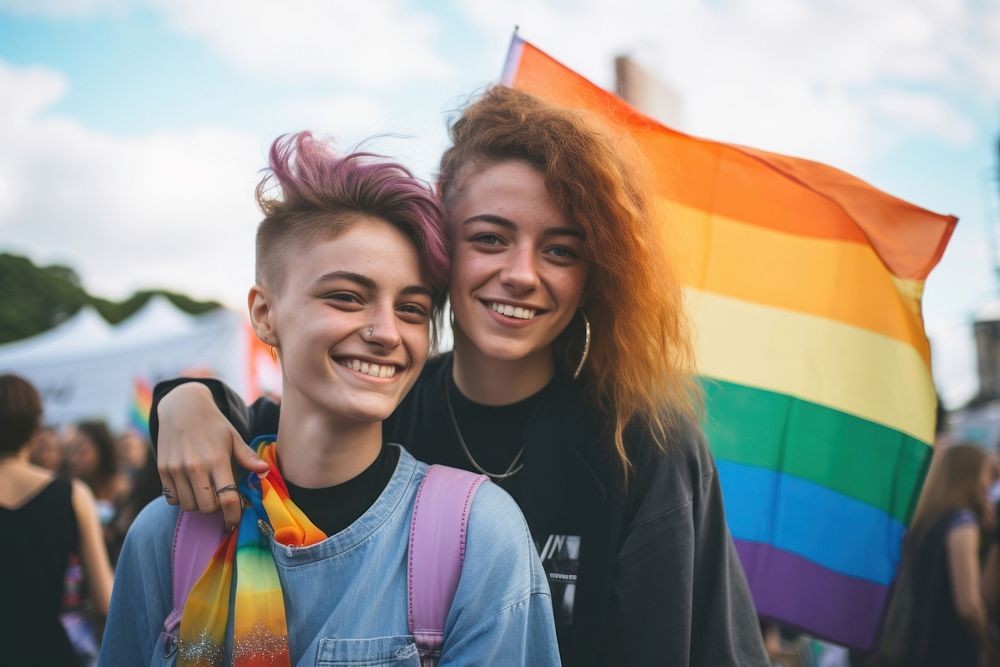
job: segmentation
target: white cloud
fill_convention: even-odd
[[[6,67],[0,67],[0,89],[11,92],[4,99],[1,111],[7,118],[18,122],[22,122],[43,111],[65,95],[69,85],[67,77],[63,73],[42,67],[29,67],[17,70]]]
[[[0,60],[0,99],[10,102],[0,105],[0,230],[4,251],[25,253],[39,263],[62,262],[76,268],[88,290],[117,299],[143,287],[165,287],[242,308],[252,277],[253,232],[260,217],[252,196],[272,136],[253,137],[211,126],[122,137],[94,130],[69,117],[50,110],[69,92],[69,81],[61,72],[41,67],[19,68]],[[321,136],[331,133],[340,149],[349,149],[370,135],[397,131],[417,138],[383,137],[364,148],[396,157],[426,176],[439,153],[440,117],[417,110],[403,118],[385,111],[376,100],[362,95],[320,97],[298,97],[277,105],[270,123],[284,131],[312,128]]]
[[[943,2],[932,0],[838,0],[822,3],[804,3],[785,0],[757,3],[623,0],[614,4],[593,0],[576,3],[571,11],[563,1],[514,0],[506,3],[469,2],[459,3],[468,17],[483,29],[495,32],[497,26],[520,24],[523,36],[601,85],[612,85],[611,57],[623,51],[630,54],[682,94],[684,130],[705,136],[818,159],[856,171],[913,131],[951,143],[968,142],[972,137],[970,118],[950,97],[953,91],[976,91],[979,104],[996,105],[1000,93],[1000,4]]]
[[[251,257],[253,231],[259,216],[253,205],[252,189],[263,161],[262,147],[254,140],[232,132],[208,128],[124,138],[98,133],[62,116],[45,114],[45,105],[55,103],[67,86],[59,73],[40,69],[18,70],[0,61],[0,99],[30,101],[26,104],[0,105],[0,230],[6,250],[25,252],[40,262],[63,261],[78,269],[90,290],[118,298],[140,287],[165,286],[239,305],[252,278]]]
[[[901,122],[905,129],[922,133],[937,134],[951,143],[959,145],[968,144],[975,137],[975,128],[972,122],[942,97],[923,93],[912,93],[891,90],[875,94],[873,101],[875,110],[885,116],[887,122]]]
[[[434,49],[442,28],[434,17],[411,8],[404,0],[383,0],[368,2],[330,2],[323,0],[286,0],[279,3],[272,0],[147,0],[158,7],[176,29],[204,40],[224,58],[247,71],[288,81],[337,79],[370,86],[383,86],[411,79],[440,79],[451,73],[451,66]]]
[[[976,359],[972,328],[968,323],[955,323],[930,328],[928,332],[932,347],[932,355],[935,383],[938,388],[942,402],[949,409],[954,409],[962,406],[975,396],[979,389],[976,368]]]
[[[385,111],[377,101],[369,97],[361,95],[337,95],[333,96],[294,98],[281,104],[280,112],[289,128],[319,131],[331,130],[339,142],[349,137],[361,137],[369,135],[376,131],[385,116]]]
[[[975,345],[973,338],[972,324],[984,304],[996,301],[995,293],[988,288],[978,289],[974,286],[988,286],[992,284],[991,268],[993,260],[989,243],[985,243],[977,227],[959,223],[939,266],[928,281],[923,300],[923,310],[927,334],[931,341],[934,378],[947,408],[961,407],[978,392]]]
[[[161,14],[172,28],[204,41],[225,60],[254,75],[280,78],[285,81],[327,82],[331,79],[374,87],[385,86],[411,80],[441,80],[453,73],[453,67],[435,48],[442,38],[443,26],[433,15],[420,9],[419,4],[405,0],[374,0],[359,2],[316,0],[214,0],[207,2],[200,0],[0,0],[0,11],[62,19],[125,14],[138,7],[151,8]]]

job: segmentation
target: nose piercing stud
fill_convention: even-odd
[[[365,336],[369,337],[369,338],[373,335],[374,331],[374,324],[370,324],[365,330]]]

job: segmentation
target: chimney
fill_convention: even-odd
[[[615,58],[616,83],[616,93],[633,107],[658,121],[675,129],[679,129],[682,121],[681,97],[671,88],[641,66],[629,56],[622,55]]]

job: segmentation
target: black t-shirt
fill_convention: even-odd
[[[575,613],[576,584],[585,522],[589,519],[580,501],[570,464],[565,465],[566,479],[547,479],[542,490],[539,485],[537,463],[546,454],[538,449],[548,445],[530,434],[532,422],[536,426],[560,392],[560,382],[566,380],[557,375],[538,392],[516,403],[498,406],[481,405],[464,396],[453,380],[450,357],[436,361],[433,371],[441,381],[432,391],[434,406],[428,405],[428,384],[415,389],[384,424],[385,439],[403,444],[417,459],[478,472],[462,448],[462,441],[480,467],[494,474],[506,471],[522,449],[525,468],[511,476],[492,480],[512,496],[524,514],[548,579],[554,607],[557,634],[564,658],[567,663],[565,648],[570,640]],[[454,423],[441,394],[445,390],[454,412]],[[536,466],[534,482],[528,474],[534,460]]]
[[[501,479],[497,477],[510,470],[516,458],[515,470],[522,465],[525,455],[525,426],[530,416],[544,404],[553,386],[551,382],[534,394],[513,404],[493,406],[476,403],[462,394],[449,371],[447,393],[455,417],[437,425],[443,432],[436,438],[423,435],[398,433],[392,418],[386,425],[392,435],[400,435],[404,443],[412,442],[417,458],[436,462],[447,461],[451,465],[476,472],[488,471],[494,481],[516,498],[520,489],[521,474],[517,473]],[[482,470],[478,469],[462,448],[462,442],[467,447],[470,455]]]
[[[373,505],[387,485],[394,472],[399,459],[399,448],[383,445],[378,457],[368,468],[354,478],[334,486],[319,488],[304,488],[285,481],[291,499],[313,523],[328,536],[334,535],[348,527]]]

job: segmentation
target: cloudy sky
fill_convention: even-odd
[[[428,179],[445,142],[445,120],[470,94],[498,78],[514,24],[522,36],[603,86],[613,85],[612,57],[626,52],[673,87],[683,100],[679,130],[828,162],[926,208],[960,216],[961,222],[943,261],[928,282],[924,311],[935,352],[935,372],[947,402],[955,405],[976,391],[969,324],[978,310],[999,297],[992,248],[1000,216],[997,192],[996,142],[1000,126],[1000,3],[983,0],[764,0],[749,2],[678,0],[341,1],[293,0],[0,0],[0,250],[25,254],[40,263],[64,262],[79,270],[89,291],[118,298],[144,287],[167,287],[240,307],[252,278],[252,232],[258,218],[251,196],[267,145],[279,133],[307,128],[333,136],[345,147],[376,134],[371,148],[401,157]]]

